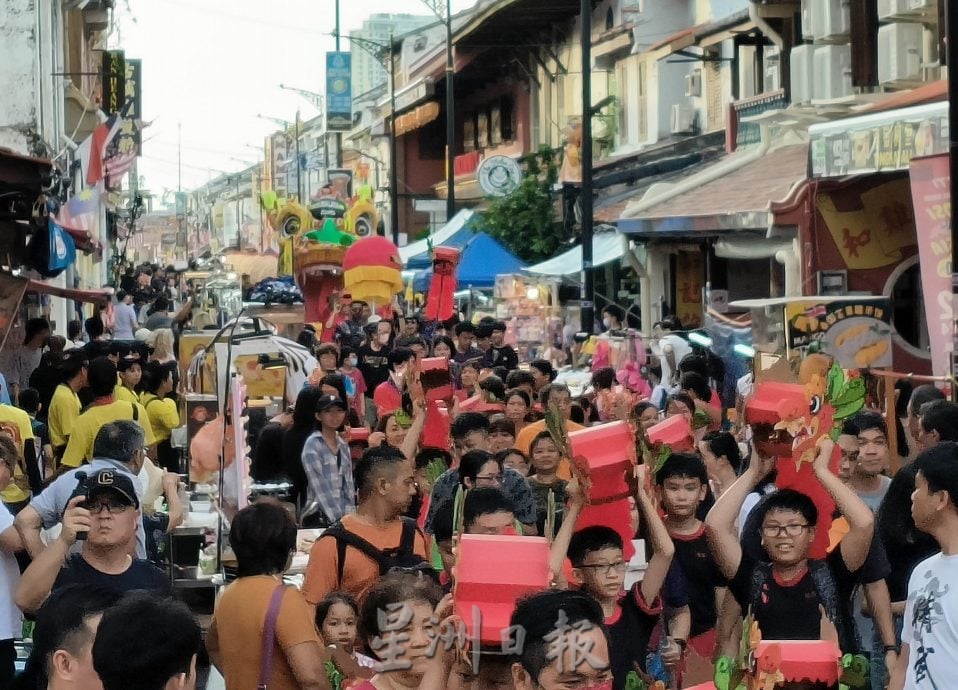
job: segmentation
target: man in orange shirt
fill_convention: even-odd
[[[367,450],[354,471],[359,501],[356,512],[348,514],[325,532],[313,545],[308,563],[303,591],[308,602],[316,606],[330,591],[345,590],[360,600],[369,587],[377,581],[389,566],[430,571],[426,539],[413,520],[403,517],[416,493],[413,464],[399,450],[386,446]],[[397,552],[382,558],[384,551]]]
[[[540,389],[538,395],[544,411],[548,410],[551,405],[556,405],[564,418],[567,432],[577,431],[584,427],[570,420],[572,405],[571,393],[566,385],[562,384],[551,383]],[[529,457],[532,443],[538,434],[546,430],[546,423],[544,419],[525,426],[519,434],[514,445]],[[568,458],[561,458],[557,473],[558,477],[565,480],[572,479]]]

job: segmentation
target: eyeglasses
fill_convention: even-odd
[[[131,507],[129,504],[118,501],[97,501],[87,503],[83,506],[92,514],[98,514],[106,510],[111,514],[119,514],[124,512]]]
[[[801,524],[797,523],[782,525],[762,525],[762,534],[767,537],[778,537],[784,535],[796,537],[805,532],[811,526],[806,523]]]
[[[496,475],[477,475],[476,478],[477,481],[485,481],[496,484],[501,484],[503,479],[502,474]]]
[[[597,572],[604,572],[605,575],[609,575],[615,573],[621,574],[627,571],[628,563],[624,561],[620,561],[609,564],[585,564],[578,566],[581,569],[591,569]]]

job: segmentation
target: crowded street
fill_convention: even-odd
[[[951,202],[958,188],[958,7],[948,0],[283,0],[270,6],[250,0],[0,0],[0,690],[958,690],[958,249]]]

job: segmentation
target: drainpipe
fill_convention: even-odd
[[[754,2],[749,2],[749,18],[762,32],[767,37],[782,51],[784,48],[784,41],[781,35],[776,32],[768,23],[764,18],[759,15],[758,4]]]
[[[776,261],[784,267],[785,278],[784,297],[793,297],[801,295],[801,279],[800,262],[798,256],[798,240],[793,238],[791,249],[777,251],[774,257]]]
[[[645,211],[659,204],[710,183],[754,162],[765,155],[770,147],[769,125],[763,122],[760,126],[761,136],[759,145],[754,148],[729,156],[726,160],[711,167],[678,183],[650,189],[640,201],[626,209],[622,214],[622,218],[633,218]],[[646,320],[651,318],[652,310],[652,297],[648,288],[649,280],[647,276],[641,284],[641,304],[643,327]]]

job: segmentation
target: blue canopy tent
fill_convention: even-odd
[[[516,273],[525,268],[526,264],[516,257],[494,238],[484,233],[477,233],[468,227],[464,228],[442,242],[442,246],[460,248],[461,254],[457,275],[459,288],[473,287],[480,288],[490,288],[494,286],[496,275]],[[413,288],[418,292],[424,292],[428,287],[432,272],[432,261],[427,251],[409,258],[406,264],[406,270],[416,271]]]

